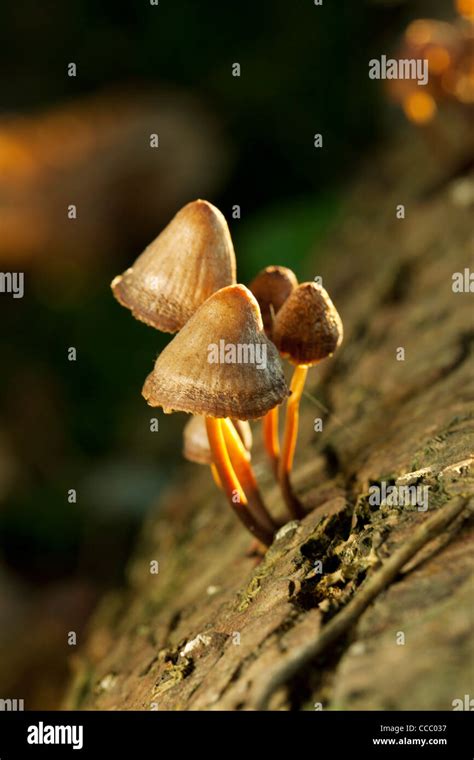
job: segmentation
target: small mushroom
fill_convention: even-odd
[[[256,298],[259,304],[265,331],[268,337],[272,338],[273,323],[275,316],[289,296],[298,285],[297,277],[291,269],[281,266],[269,266],[260,272],[250,283],[249,288]],[[263,419],[263,438],[265,448],[273,465],[273,470],[277,473],[280,453],[279,438],[279,417],[278,406],[275,406]]]
[[[203,416],[192,416],[186,424],[183,431],[183,456],[189,461],[196,463],[210,466],[216,484],[221,488],[221,484],[214,464],[207,434],[205,419]],[[253,440],[250,424],[246,421],[236,420],[231,420],[232,424],[235,428],[247,452],[250,452],[252,446]],[[248,457],[250,460],[250,453]]]
[[[213,460],[222,486],[233,509],[252,533],[266,545],[270,545],[275,529],[274,522],[266,510],[258,492],[250,489],[249,483],[256,483],[250,464],[242,451],[243,447],[232,425],[225,418],[244,420],[259,418],[286,398],[288,391],[277,350],[265,335],[258,305],[250,291],[243,284],[223,288],[207,299],[158,357],[153,370],[147,378],[142,392],[149,405],[162,407],[165,413],[180,411],[206,416],[206,426]],[[248,477],[246,494],[241,482],[243,471]],[[229,430],[234,444],[229,448]]]
[[[280,266],[268,266],[259,273],[249,284],[249,288],[255,297],[259,305],[266,334],[271,338],[274,318],[281,307],[293,290],[297,287],[298,283],[296,276],[292,270],[286,267]]]
[[[309,367],[332,355],[342,341],[343,328],[340,316],[325,289],[314,282],[307,282],[298,286],[284,304],[274,320],[273,340],[282,355],[287,358],[295,367],[290,387],[290,397],[287,404],[285,427],[278,474],[284,498],[293,517],[300,518],[304,513],[301,504],[292,491],[290,479],[298,431],[299,415],[299,407]]]
[[[173,333],[181,329],[202,303],[216,290],[236,282],[236,266],[234,250],[227,223],[223,215],[215,206],[204,200],[196,200],[183,207],[166,227],[138,258],[132,266],[112,281],[111,286],[115,298],[124,306],[130,309],[135,318],[161,331]]]

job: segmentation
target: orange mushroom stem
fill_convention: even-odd
[[[235,427],[229,419],[223,419],[222,424],[225,442],[231,462],[240,483],[248,500],[249,507],[256,519],[265,529],[273,534],[278,527],[266,508],[259,490],[255,475],[251,464],[249,455],[244,446],[240,437],[237,432]]]
[[[290,481],[290,473],[292,469],[299,427],[299,413],[300,403],[308,371],[308,365],[299,365],[295,368],[290,387],[290,397],[287,403],[287,408],[285,426],[281,455],[278,467],[278,476],[285,501],[292,515],[298,519],[304,515],[304,511],[300,502],[293,492]]]
[[[263,428],[264,446],[272,462],[275,474],[278,474],[278,469],[280,453],[279,434],[279,414],[278,407],[275,407],[264,417],[262,422]]]
[[[218,488],[222,490],[222,484],[219,475],[218,471],[214,463],[211,463],[210,467],[213,479]]]
[[[273,538],[273,531],[263,528],[253,517],[248,506],[248,501],[231,462],[225,441],[223,429],[223,420],[216,418],[206,417],[206,426],[214,463],[223,489],[231,506],[241,521],[256,538],[268,547],[271,543]]]
[[[216,484],[220,489],[222,488],[217,471],[212,461],[212,456],[209,444],[204,416],[198,415],[192,415],[186,424],[183,431],[183,447],[182,452],[185,459],[198,464],[209,466],[214,480]],[[251,430],[248,421],[233,420],[232,424],[235,428],[245,448],[246,452],[245,456],[250,459],[250,450],[253,442]]]

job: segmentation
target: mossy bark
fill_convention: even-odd
[[[293,483],[309,514],[303,521],[290,523],[259,564],[249,553],[250,540],[215,488],[208,469],[186,466],[150,515],[130,567],[128,589],[106,597],[91,622],[88,640],[73,662],[75,672],[64,706],[80,709],[207,710],[255,708],[260,690],[294,650],[312,641],[423,522],[461,495],[467,508],[404,567],[402,571],[322,656],[296,673],[272,696],[270,707],[290,709],[452,709],[453,701],[469,693],[470,631],[474,598],[473,522],[469,506],[474,489],[473,294],[452,292],[452,274],[472,265],[468,249],[472,228],[473,180],[433,163],[405,136],[402,142],[374,157],[346,200],[337,225],[308,267],[308,280],[320,274],[342,316],[345,330],[344,345],[333,359],[309,374],[308,393],[304,399]],[[370,485],[382,483],[428,485],[428,511],[404,505],[374,507],[368,498]],[[285,510],[257,436],[254,459],[267,501],[276,516]],[[323,432],[314,432],[314,418],[323,418]],[[405,219],[395,216],[398,204],[405,205]],[[150,562],[159,562],[159,573],[150,572]]]

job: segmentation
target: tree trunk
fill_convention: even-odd
[[[469,693],[470,631],[474,598],[471,501],[474,488],[473,321],[472,292],[453,292],[453,274],[473,265],[468,250],[472,229],[474,179],[456,174],[455,164],[439,166],[411,133],[372,158],[345,202],[338,222],[309,265],[308,280],[320,274],[341,314],[345,330],[344,345],[332,360],[311,371],[303,404],[293,483],[309,514],[303,521],[286,524],[260,564],[249,551],[250,540],[211,481],[209,469],[186,465],[148,519],[129,571],[129,588],[106,597],[91,622],[88,641],[74,661],[75,674],[64,706],[74,709],[204,710],[270,708],[289,709],[452,709]],[[261,447],[260,425],[255,425],[254,459],[265,497],[276,516],[285,512]],[[372,504],[370,486],[418,485],[418,504]],[[448,509],[448,513],[426,531],[427,522]],[[323,419],[323,432],[315,432],[315,418]],[[396,218],[399,204],[405,206],[405,218]]]

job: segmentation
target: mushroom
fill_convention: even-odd
[[[271,339],[274,317],[293,290],[297,287],[298,283],[296,276],[292,270],[286,267],[273,265],[265,268],[250,282],[249,288],[255,297],[259,305],[265,331],[268,337]]]
[[[196,200],[183,207],[166,227],[138,258],[132,266],[112,281],[111,286],[114,295],[120,304],[130,309],[135,318],[161,331],[173,333],[181,329],[202,303],[213,293],[221,288],[236,283],[236,266],[234,250],[228,227],[223,214],[214,206],[205,200]]]
[[[273,340],[282,355],[288,358],[295,367],[290,387],[290,397],[288,401],[282,449],[278,471],[279,480],[286,503],[292,515],[297,518],[303,517],[304,512],[301,504],[292,491],[290,479],[298,431],[299,415],[299,406],[309,367],[332,355],[342,341],[343,333],[342,321],[335,307],[325,289],[314,282],[307,282],[298,286],[289,297],[276,316],[273,331]]]
[[[269,266],[264,269],[251,281],[249,288],[259,302],[264,328],[267,335],[271,340],[274,319],[283,304],[298,284],[296,276],[291,269],[281,266]],[[275,473],[277,473],[280,453],[279,438],[279,416],[277,405],[263,419],[263,438],[265,448],[272,462]]]
[[[221,484],[214,463],[213,465],[212,455],[208,439],[205,418],[202,416],[195,416],[193,415],[186,424],[183,431],[183,456],[189,461],[196,463],[210,466],[216,484],[221,488]],[[247,421],[235,420],[231,420],[247,452],[251,450],[253,439],[250,426]],[[246,457],[250,458],[250,454],[248,453]]]
[[[223,288],[207,299],[158,357],[153,370],[146,379],[142,393],[150,406],[162,406],[165,413],[179,411],[205,416],[207,432],[213,460],[223,489],[232,507],[253,535],[266,545],[271,543],[276,525],[257,496],[249,487],[250,482],[256,482],[251,466],[237,442],[241,440],[236,434],[229,448],[229,428],[235,430],[224,418],[243,420],[260,418],[287,397],[288,391],[277,350],[265,335],[258,305],[250,291],[243,284]],[[247,493],[241,483],[243,471],[248,474]]]

